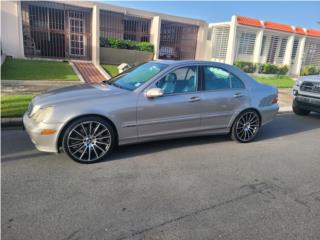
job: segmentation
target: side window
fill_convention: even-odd
[[[244,83],[237,77],[227,71],[220,68],[209,66],[205,66],[204,69],[204,90],[212,90],[231,89],[229,88],[236,89],[244,89],[245,87]]]
[[[195,92],[197,89],[197,68],[196,66],[193,66],[189,67],[185,67],[179,68],[175,70],[168,74],[156,83],[157,87],[162,89],[164,93],[165,94],[186,93],[191,92]]]
[[[232,74],[230,76],[231,84],[231,88],[236,89],[244,89],[245,87],[244,83],[237,77]]]
[[[210,66],[205,66],[204,69],[204,89],[207,90],[215,90],[226,89],[230,88],[230,73],[222,69]]]

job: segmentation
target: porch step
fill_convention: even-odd
[[[73,62],[73,64],[81,75],[85,82],[88,83],[98,83],[104,80],[106,80],[106,77],[102,75],[102,73],[97,69],[93,63],[79,62]]]

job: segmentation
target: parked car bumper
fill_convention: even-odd
[[[60,124],[44,123],[37,123],[27,116],[27,114],[24,114],[23,119],[23,123],[26,130],[31,140],[39,151],[50,152],[54,152],[54,153],[58,152],[57,142],[58,138],[59,128],[60,130]],[[41,134],[41,132],[46,129],[56,130],[55,131],[55,132],[51,134]]]
[[[277,104],[272,104],[274,105],[264,107],[260,109],[261,117],[261,125],[263,125],[273,120],[276,114],[278,113],[279,109],[279,105]]]
[[[293,106],[297,106],[300,108],[307,110],[316,112],[320,112],[320,98],[312,97],[307,97],[299,95],[294,97]]]

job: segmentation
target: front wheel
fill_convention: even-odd
[[[81,163],[92,163],[97,162],[103,159],[111,150],[114,145],[115,140],[115,136],[113,128],[107,121],[102,118],[98,117],[84,117],[73,122],[66,130],[63,139],[63,147],[68,156],[74,160]]]
[[[259,131],[260,127],[260,118],[257,112],[252,110],[247,110],[243,112],[236,118],[232,127],[231,134],[232,139],[242,143],[246,143],[252,141],[257,135]]]
[[[308,110],[306,110],[299,107],[295,104],[293,104],[292,109],[295,114],[300,115],[307,115],[311,112]]]

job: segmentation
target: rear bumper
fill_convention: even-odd
[[[23,117],[23,123],[26,130],[31,140],[34,144],[36,148],[40,151],[57,153],[58,151],[57,143],[58,139],[58,135],[60,128],[60,124],[44,123],[37,123],[35,122],[25,114]],[[41,131],[45,129],[53,129],[57,131],[53,134],[47,135],[43,135],[42,136]]]
[[[260,110],[261,118],[261,125],[263,125],[273,120],[276,114],[278,113],[279,109],[279,105],[277,104],[272,104],[274,105],[264,107],[259,109]]]
[[[318,112],[320,113],[320,98],[311,97],[301,96],[299,96],[299,95],[295,97],[293,102],[293,106],[296,106],[303,109],[311,111]]]

